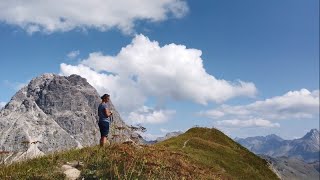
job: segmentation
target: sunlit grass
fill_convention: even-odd
[[[103,148],[96,146],[56,153],[42,157],[13,164],[8,166],[0,165],[0,179],[63,179],[64,175],[60,168],[62,165],[72,161],[81,162],[81,166],[77,167],[81,172],[81,178],[88,179],[278,179],[270,169],[269,171],[266,161],[259,158],[220,132],[214,129],[200,128],[193,128],[184,134],[155,145],[145,146],[136,146],[120,144],[116,144]],[[187,140],[189,140],[184,148],[183,146]]]

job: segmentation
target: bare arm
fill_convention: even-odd
[[[107,108],[105,108],[105,113],[107,117],[110,117],[112,114],[112,112]]]

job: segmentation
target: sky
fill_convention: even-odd
[[[4,106],[19,89],[28,83],[31,79],[44,73],[54,73],[67,76],[73,74],[82,75],[101,94],[108,93],[123,119],[129,124],[141,124],[149,130],[142,136],[150,140],[172,131],[185,131],[194,126],[216,127],[231,137],[243,137],[276,134],[287,139],[291,139],[301,137],[313,128],[319,129],[319,0],[271,0],[267,1],[247,0],[204,0],[200,1],[182,0],[138,0],[134,1],[120,0],[115,2],[107,1],[72,1],[66,0],[26,2],[22,0],[14,1],[0,1],[0,107]]]

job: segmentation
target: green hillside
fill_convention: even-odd
[[[63,179],[64,175],[60,167],[72,161],[81,162],[75,167],[81,171],[81,175],[80,179],[176,179],[252,179],[256,180],[261,179],[277,179],[276,175],[269,169],[266,162],[253,154],[226,136],[218,130],[206,128],[192,128],[185,133],[179,136],[154,145],[147,146],[117,145],[112,145],[106,148],[101,148],[97,146],[57,153],[7,166],[0,164],[0,179]]]
[[[276,175],[268,168],[267,162],[249,151],[218,130],[217,129],[201,128],[192,128],[185,133],[177,137],[172,138],[158,144],[156,146],[162,146],[187,154],[189,159],[199,166],[209,168],[221,177],[228,179],[251,179],[255,180],[262,179],[278,179]]]

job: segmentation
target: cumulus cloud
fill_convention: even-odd
[[[102,95],[102,94],[106,93],[110,94],[113,102],[121,112],[128,112],[135,111],[142,107],[147,97],[143,93],[137,86],[137,85],[128,79],[124,79],[117,75],[110,74],[104,73],[99,73],[86,66],[81,64],[76,66],[64,64],[62,64],[60,66],[61,75],[65,75],[68,76],[72,74],[77,74],[87,79],[90,84],[97,89],[98,93]]]
[[[223,126],[224,127],[228,127],[233,128],[231,127],[241,128],[258,127],[269,127],[267,128],[276,127],[280,127],[280,124],[278,123],[272,123],[271,121],[262,119],[254,119],[244,120],[235,119],[231,120],[227,120],[217,121],[217,125]]]
[[[80,51],[78,50],[74,50],[76,51],[72,51],[67,54],[67,56],[69,59],[73,59],[77,57],[80,53]]]
[[[204,105],[210,102],[216,102],[220,103],[234,97],[241,96],[253,97],[256,92],[256,88],[254,84],[250,82],[238,81],[232,82],[222,79],[218,79],[207,73],[203,66],[203,61],[201,58],[201,51],[196,49],[190,49],[183,45],[171,44],[165,45],[161,47],[158,42],[149,40],[148,38],[142,35],[137,35],[130,44],[122,48],[120,52],[114,56],[104,55],[99,52],[91,53],[88,58],[83,60],[77,65],[61,64],[60,71],[62,75],[66,75],[77,74],[82,76],[102,94],[106,92],[110,93],[114,102],[120,110],[127,112],[141,111],[141,108],[149,97],[154,97],[159,103],[168,100],[186,100]],[[148,122],[148,115],[142,120]]]
[[[199,113],[212,119],[231,118],[240,118],[244,119],[252,117],[266,118],[271,120],[290,119],[300,119],[317,117],[319,114],[319,90],[310,91],[306,89],[302,89],[298,91],[290,91],[282,96],[278,96],[267,99],[263,101],[257,101],[253,103],[246,105],[235,106],[223,105],[215,109],[203,112]]]
[[[114,1],[110,0],[79,0],[75,1],[71,0],[64,0],[46,1],[36,0],[30,1],[18,0],[12,1],[8,0],[0,1],[0,20],[6,23],[20,26],[30,33],[41,31],[47,32],[49,33],[57,31],[68,31],[77,28],[81,29],[94,28],[103,31],[113,28],[117,28],[126,33],[129,33],[133,30],[135,21],[144,20],[155,22],[163,21],[171,17],[176,18],[182,18],[188,11],[187,3],[183,0],[118,0]]]
[[[138,124],[142,123],[147,124],[147,123],[152,124],[162,123],[167,122],[170,117],[175,114],[175,111],[171,110],[155,110],[149,107],[145,106],[143,106],[143,107],[136,111],[130,113],[128,117],[128,121],[132,123],[138,123]]]

